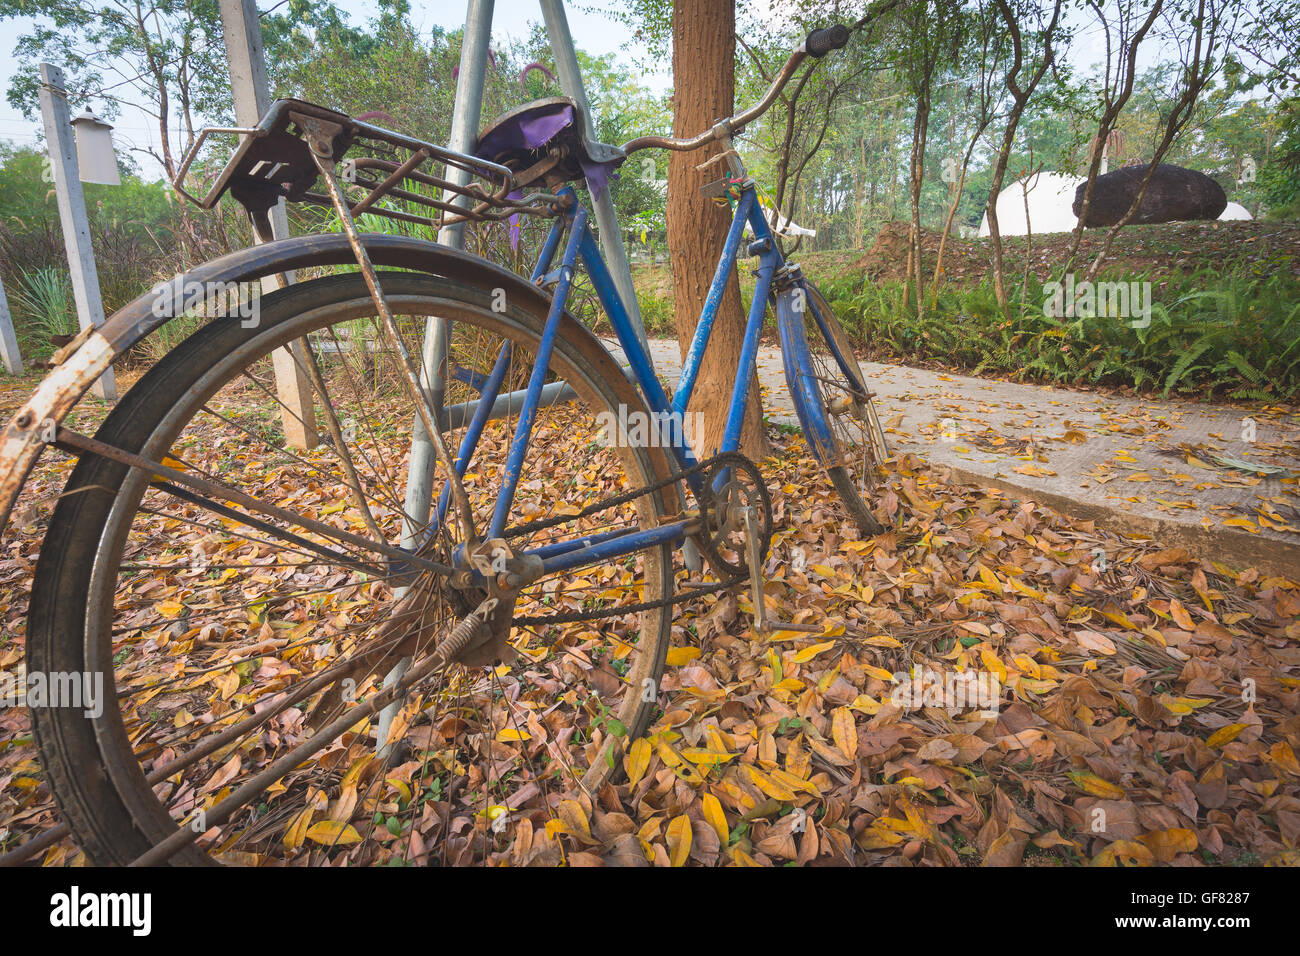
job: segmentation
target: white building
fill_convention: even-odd
[[[1051,172],[1040,172],[1005,186],[999,194],[996,206],[1000,233],[1004,236],[1027,235],[1031,228],[1034,234],[1072,231],[1078,222],[1071,208],[1077,187],[1084,179]],[[979,228],[979,237],[987,237],[990,233],[986,212]],[[1028,207],[1028,218],[1026,218],[1026,199]]]

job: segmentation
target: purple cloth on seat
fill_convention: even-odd
[[[475,155],[489,160],[508,149],[523,149],[534,150],[543,146],[560,132],[574,123],[576,119],[574,108],[566,104],[556,104],[548,108],[530,110],[491,130],[479,143]],[[580,164],[594,198],[598,200],[607,186],[615,164],[593,163],[581,158]]]
[[[535,150],[541,148],[561,132],[576,122],[575,108],[566,104],[554,104],[548,107],[539,107],[527,110],[507,122],[496,127],[480,140],[474,155],[490,160],[508,150],[515,149]],[[579,162],[593,198],[598,201],[606,188],[611,176],[616,176],[615,163],[595,163],[580,157]],[[509,217],[511,247],[516,250],[520,235],[519,218],[516,214]],[[522,190],[514,190],[506,198],[517,199],[522,198]]]

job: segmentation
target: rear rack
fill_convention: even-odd
[[[211,209],[227,191],[258,220],[280,200],[339,208],[331,192],[314,191],[322,171],[318,161],[323,155],[337,164],[342,199],[352,217],[365,213],[438,228],[467,221],[493,222],[519,215],[554,217],[569,204],[564,198],[539,190],[524,194],[511,168],[401,134],[295,98],[276,100],[256,127],[209,127],[202,129],[185,155],[172,183],[178,193],[202,208]],[[241,139],[232,157],[202,199],[190,193],[184,185],[190,169],[208,137],[218,134],[237,134]],[[464,184],[453,181],[452,170],[469,174]],[[446,166],[445,176],[426,167]]]

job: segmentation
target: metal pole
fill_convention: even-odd
[[[254,0],[219,0],[237,124],[246,127],[255,127],[271,103],[264,58],[259,18]],[[272,352],[277,398],[283,403],[281,414],[286,443],[296,449],[311,449],[318,443],[311,384],[304,370],[307,366],[306,343],[300,339]],[[270,212],[273,235],[277,239],[289,238],[289,229],[285,204],[282,198]],[[278,276],[262,278],[262,291],[267,293],[282,287]],[[285,273],[285,281],[294,282],[293,274]]]
[[[462,153],[471,153],[476,145],[480,121],[488,51],[495,0],[468,0],[458,82],[454,103],[449,148]],[[434,462],[433,447],[418,415],[414,423],[404,507],[403,547],[414,547],[428,522],[431,511]],[[431,317],[426,324],[422,355],[422,373],[436,414],[441,422],[445,400],[444,368],[447,350],[447,324],[443,318]],[[463,248],[465,222],[441,228],[438,243],[457,249]],[[461,185],[469,182],[470,172],[452,167],[446,172],[448,181]],[[450,200],[457,204],[469,203],[466,197],[456,195]]]
[[[468,0],[458,79],[448,148],[463,153],[471,153],[477,144],[494,5],[494,0]],[[432,488],[435,459],[434,448],[418,414],[414,421],[404,505],[402,548],[415,548],[430,518],[432,507]],[[444,369],[446,364],[448,329],[445,319],[431,316],[426,323],[422,354],[422,377],[434,410],[435,421],[443,423],[445,399]],[[380,712],[377,730],[380,757],[386,755],[389,729],[399,709],[399,702],[395,701]],[[438,243],[457,249],[463,248],[465,223],[459,223],[441,228]],[[386,689],[400,680],[410,665],[410,658],[403,658],[385,677],[383,685]],[[449,168],[445,179],[460,186],[469,182],[470,173],[466,170]],[[468,204],[468,198],[456,195],[451,201],[457,204]]]
[[[617,289],[643,349],[648,353],[648,344],[636,298],[629,264],[610,190],[606,189],[597,200],[593,197],[594,214],[603,251]],[[594,126],[562,0],[539,0],[542,10],[562,89],[576,102],[583,121],[585,134],[590,140],[596,141]]]
[[[67,254],[80,329],[103,326],[104,320],[102,301],[79,173],[74,137],[69,117],[62,69],[43,62],[40,66],[41,83],[39,95],[48,149],[55,181],[57,201]],[[94,393],[103,400],[116,401],[117,393],[114,374],[110,365],[93,386]]]
[[[0,357],[7,372],[12,375],[19,376],[23,375],[25,371],[2,282],[0,282]]]

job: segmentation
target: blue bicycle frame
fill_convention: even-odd
[[[742,190],[698,324],[671,401],[660,384],[651,358],[643,349],[581,205],[555,220],[533,271],[532,281],[554,285],[553,298],[530,379],[518,408],[518,418],[494,511],[484,538],[502,538],[538,410],[543,404],[546,378],[555,341],[578,263],[585,268],[597,297],[616,334],[651,413],[680,439],[665,443],[680,470],[691,469],[698,461],[686,437],[684,418],[716,320],[724,290],[737,261],[747,223],[755,236],[747,251],[758,258],[757,281],[748,316],[721,444],[720,451],[738,450],[764,317],[775,275],[785,264],[751,185]],[[688,537],[687,519],[646,530],[621,529],[545,545],[522,554],[540,557],[546,574],[615,559],[664,544],[679,545]],[[497,402],[511,356],[511,342],[505,342],[490,374],[472,376],[480,394],[454,461],[459,475],[465,475],[493,406]],[[436,523],[444,520],[450,487],[444,486],[438,505]],[[702,476],[697,472],[684,478],[698,493]],[[562,246],[559,265],[551,268]],[[574,196],[567,187],[560,195]]]

